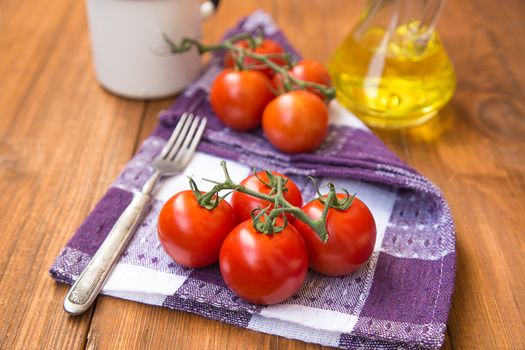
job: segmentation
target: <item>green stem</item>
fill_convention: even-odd
[[[257,221],[260,217],[265,216],[265,225],[259,225],[255,222],[254,226],[259,230],[266,229],[263,233],[270,234],[283,230],[271,226],[274,220],[285,213],[290,213],[297,219],[309,226],[319,237],[325,243],[328,239],[328,233],[326,223],[329,207],[335,207],[337,203],[333,203],[335,196],[335,189],[330,191],[321,217],[317,219],[313,219],[310,217],[299,208],[294,206],[285,199],[284,194],[286,179],[275,174],[275,183],[272,184],[273,195],[265,194],[245,187],[232,181],[227,169],[224,159],[221,164],[225,178],[225,182],[219,183],[212,181],[217,184],[208,192],[197,197],[199,205],[206,208],[212,208],[216,206],[215,202],[219,196],[219,192],[225,190],[231,190],[240,192],[269,202],[274,204],[274,208],[268,213],[264,213],[256,216]],[[196,184],[193,181],[192,186],[194,193],[200,194],[200,191],[196,188]],[[286,219],[283,226],[286,227]],[[215,204],[213,207],[210,203]]]
[[[256,53],[251,49],[247,49],[235,45],[235,41],[246,39],[250,41],[250,46],[253,47],[257,40],[249,33],[241,33],[220,43],[215,45],[205,45],[191,38],[183,38],[179,45],[174,44],[165,34],[164,38],[173,53],[183,53],[189,51],[192,47],[196,47],[200,55],[201,54],[212,51],[223,50],[228,50],[234,53],[234,60],[235,64],[238,69],[244,69],[243,62],[243,57],[250,57],[272,69],[276,73],[281,74],[284,80],[283,85],[287,91],[294,90],[297,86],[301,89],[312,89],[321,93],[328,99],[335,98],[335,89],[325,85],[299,79],[293,76],[289,73],[287,68],[281,66],[272,61],[271,58],[282,57],[289,63],[290,58],[290,54],[286,53],[282,54],[269,53],[271,54],[260,54]]]

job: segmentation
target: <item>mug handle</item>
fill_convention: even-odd
[[[220,0],[208,0],[204,2],[200,5],[201,18],[205,19],[212,15],[216,11],[218,6],[219,6]]]

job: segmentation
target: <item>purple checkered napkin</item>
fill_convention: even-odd
[[[133,191],[139,189],[152,172],[151,162],[160,151],[178,118],[184,112],[192,111],[209,118],[209,125],[196,155],[183,175],[165,181],[159,187],[144,219],[104,287],[102,293],[130,300],[191,312],[241,327],[309,342],[349,349],[433,349],[442,347],[453,287],[455,266],[455,235],[450,211],[438,188],[401,161],[355,117],[334,101],[330,106],[331,125],[329,134],[321,149],[311,154],[285,155],[272,148],[258,131],[251,133],[238,133],[224,127],[214,116],[207,99],[211,83],[220,70],[221,59],[218,54],[203,75],[189,86],[170,109],[161,115],[159,124],[68,243],[51,268],[50,273],[57,281],[70,284],[79,276],[131,199]],[[276,170],[290,175],[300,188],[306,202],[316,195],[305,177],[311,175],[349,189],[367,203],[375,217],[378,231],[376,246],[368,264],[353,274],[345,277],[327,277],[310,271],[303,287],[296,294],[282,304],[265,307],[250,304],[235,296],[225,285],[217,266],[201,269],[187,269],[173,262],[164,252],[157,239],[156,230],[157,215],[164,201],[177,191],[187,188],[186,174],[221,179],[215,172],[222,158],[228,159],[233,179],[240,180],[249,172],[251,166]],[[240,22],[228,35],[262,27],[267,35],[298,56],[268,15],[259,10]]]

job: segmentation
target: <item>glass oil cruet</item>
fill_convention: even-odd
[[[452,97],[456,84],[455,71],[434,27],[443,6],[444,0],[370,0],[356,27],[336,50],[329,64],[329,70],[337,90],[337,99],[370,126],[386,128],[397,128],[420,124],[434,116]]]

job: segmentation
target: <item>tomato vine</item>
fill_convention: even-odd
[[[265,65],[283,77],[282,84],[287,92],[298,89],[306,90],[307,89],[312,89],[323,95],[327,99],[329,100],[335,97],[335,88],[331,87],[325,85],[299,79],[290,74],[288,70],[289,67],[284,67],[272,61],[271,58],[281,58],[287,62],[287,66],[292,66],[291,62],[292,56],[288,53],[280,53],[262,54],[254,52],[253,48],[257,47],[264,39],[264,33],[260,31],[253,35],[250,33],[241,33],[233,36],[225,40],[218,44],[210,45],[205,45],[194,39],[185,37],[181,40],[179,44],[175,44],[168,36],[164,34],[164,39],[169,46],[172,53],[183,53],[188,51],[195,47],[199,54],[213,51],[228,50],[232,53],[236,68],[242,70],[250,67],[244,67],[244,58],[249,57]],[[245,48],[234,44],[240,40],[247,40],[249,43],[249,48]]]
[[[323,242],[328,241],[328,234],[326,222],[329,209],[332,208],[344,211],[350,207],[354,199],[355,195],[350,195],[347,191],[343,189],[346,195],[344,199],[339,199],[337,195],[335,186],[331,183],[327,184],[329,191],[326,196],[321,194],[317,185],[314,179],[310,177],[316,189],[318,195],[318,199],[324,206],[321,217],[317,219],[313,219],[306,214],[299,208],[292,205],[285,199],[284,194],[287,179],[279,175],[275,175],[268,171],[266,171],[269,180],[268,182],[258,179],[273,189],[269,194],[262,193],[252,190],[233,181],[230,176],[227,167],[226,163],[223,159],[220,164],[225,178],[223,182],[207,179],[203,179],[214,184],[213,188],[209,192],[203,193],[199,190],[195,181],[190,176],[189,180],[191,189],[195,196],[199,205],[212,211],[230,192],[226,195],[220,196],[220,191],[237,191],[257,198],[262,199],[274,204],[274,208],[270,210],[270,206],[252,212],[252,216],[254,228],[258,231],[265,234],[272,234],[280,232],[286,227],[287,223],[286,213],[289,213],[313,229]],[[277,219],[282,217],[282,221]],[[283,222],[280,225],[278,221]]]

